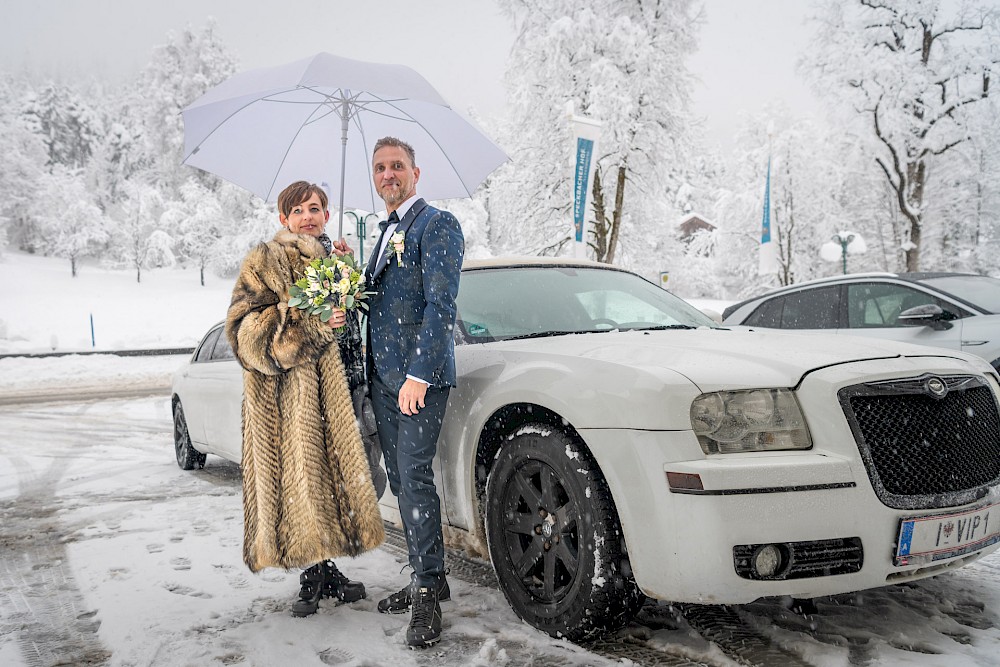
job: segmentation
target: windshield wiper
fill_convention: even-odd
[[[603,329],[599,330],[554,330],[529,333],[495,339],[504,341],[529,339],[545,337],[578,334],[601,333],[606,333],[614,329]]]
[[[621,330],[638,331],[674,330],[689,330],[696,329],[697,327],[685,324],[674,324],[670,325],[660,325],[645,327],[638,327],[623,329]]]

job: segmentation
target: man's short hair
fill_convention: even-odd
[[[388,146],[400,148],[404,150],[411,162],[411,167],[416,167],[414,150],[411,145],[397,138],[389,136],[387,136],[378,140],[375,145],[373,152],[373,156],[382,148]]]
[[[279,212],[284,216],[287,217],[295,206],[304,202],[309,199],[315,194],[319,197],[323,210],[328,210],[328,198],[324,190],[318,185],[304,181],[296,181],[285,188],[279,195],[277,204]]]

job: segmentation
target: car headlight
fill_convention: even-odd
[[[787,389],[757,389],[753,390],[726,391],[703,394],[693,401],[690,412],[692,427],[705,454],[798,449],[809,449],[812,443],[805,421],[793,392]]]

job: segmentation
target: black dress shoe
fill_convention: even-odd
[[[425,648],[437,643],[440,639],[442,623],[442,614],[437,595],[437,589],[428,587],[419,587],[412,594],[412,607],[410,623],[407,629],[407,645],[412,648]]]
[[[411,584],[403,587],[400,591],[393,593],[379,601],[376,609],[381,613],[398,614],[407,612],[411,606]],[[438,601],[446,601],[450,600],[450,589],[446,577],[442,574],[439,579],[439,584],[437,588]]]

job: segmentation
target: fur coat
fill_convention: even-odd
[[[303,275],[305,265],[313,258],[327,256],[319,240],[283,229],[270,241],[251,249],[241,267],[227,315],[226,334],[244,371],[244,396],[242,410],[243,449],[244,561],[253,572],[266,567],[303,568],[329,558],[358,555],[379,545],[384,539],[383,525],[334,330],[317,317],[287,306],[289,287]]]

